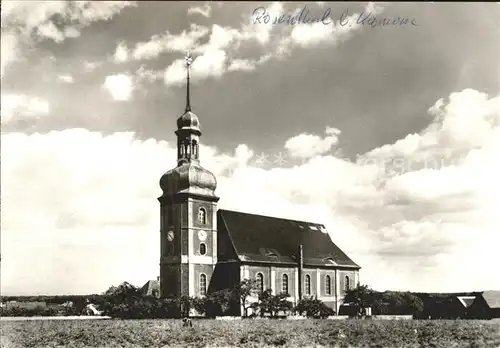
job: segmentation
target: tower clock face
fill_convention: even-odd
[[[205,241],[207,237],[207,235],[205,231],[201,230],[198,233],[198,237],[200,241]]]
[[[167,236],[168,241],[171,241],[169,242],[173,241],[175,236],[173,231],[168,231]]]

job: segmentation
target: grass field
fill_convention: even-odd
[[[54,321],[46,321],[1,322],[1,348],[26,347],[189,347],[379,347],[440,347],[447,348],[470,347],[500,347],[500,321],[430,321],[326,320],[241,320],[235,321],[193,320],[193,328],[184,328],[179,320],[144,320]]]

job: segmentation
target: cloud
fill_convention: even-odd
[[[197,6],[188,8],[188,15],[197,14],[199,14],[205,17],[209,18],[211,14],[211,7],[209,3],[207,2],[206,1],[203,7]]]
[[[194,48],[197,44],[198,40],[207,35],[208,31],[208,28],[195,24],[191,24],[190,29],[182,31],[179,35],[174,35],[167,31],[167,32],[161,35],[154,35],[146,42],[138,42],[132,52],[132,57],[136,60],[149,60],[157,57],[164,52],[176,51],[185,52]]]
[[[164,79],[164,73],[160,71],[149,69],[148,69],[143,65],[141,65],[135,74],[138,80],[142,81],[146,80],[150,82],[154,82],[160,79]]]
[[[1,76],[3,77],[7,64],[13,61],[18,57],[19,53],[19,44],[17,38],[14,34],[8,33],[4,33],[2,29],[1,38],[0,36],[1,44],[1,58],[0,56]]]
[[[70,75],[60,75],[58,76],[59,80],[60,80],[66,83],[72,83],[74,82],[74,78]]]
[[[251,61],[247,59],[236,59],[231,62],[231,63],[228,68],[228,71],[251,71],[255,69],[256,67],[255,62]]]
[[[222,50],[212,50],[214,51],[209,51],[202,55],[196,58],[192,66],[193,77],[205,78],[203,77],[213,76],[217,77],[222,75],[226,67],[225,65],[227,57],[226,56],[226,52]],[[194,63],[196,61],[196,66]]]
[[[1,100],[1,117],[4,124],[21,119],[36,119],[49,113],[50,109],[49,102],[38,97],[19,94],[9,94],[3,95],[2,93]]]
[[[132,97],[132,93],[135,87],[133,81],[132,77],[126,74],[119,74],[107,76],[104,82],[103,86],[110,94],[114,100],[120,101],[124,101],[128,100]]]
[[[228,48],[233,43],[235,48],[238,47],[243,36],[238,30],[232,28],[226,27],[222,27],[218,25],[214,24],[212,27],[210,35],[207,43],[198,47],[194,47],[193,52],[202,54],[208,51],[219,50]]]
[[[285,148],[291,156],[305,159],[324,154],[332,149],[332,147],[338,143],[338,136],[342,133],[338,129],[327,127],[326,132],[327,136],[323,138],[319,136],[305,133],[302,133],[287,140],[285,144]]]
[[[61,43],[64,39],[78,37],[82,29],[95,21],[108,20],[125,8],[131,6],[135,6],[135,2],[119,1],[79,1],[75,2],[57,1],[38,1],[20,2],[8,1],[2,3],[1,19],[2,23],[2,48],[1,69],[3,77],[6,66],[21,57],[25,49],[30,46],[33,42],[48,39]]]
[[[200,80],[209,77],[218,77],[222,76],[226,69],[226,63],[227,59],[225,51],[221,50],[212,50],[214,51],[209,51],[202,55],[195,58],[191,67],[191,75],[194,81]],[[185,83],[186,79],[186,68],[184,60],[178,59],[173,62],[165,71],[164,78],[165,85],[180,85]]]
[[[351,13],[347,11],[341,14],[342,17],[338,19],[332,14],[324,21],[313,23],[301,23],[294,26],[289,35],[282,37],[279,44],[277,45],[276,54],[278,58],[289,55],[291,51],[294,47],[310,48],[319,44],[327,44],[336,45],[350,38],[354,33],[362,28],[362,25],[357,22],[360,13]],[[364,12],[376,15],[382,13],[388,4],[385,3],[377,4],[370,2],[365,7]],[[296,9],[294,14],[297,18],[302,9]],[[324,11],[330,11],[329,8]]]
[[[184,60],[178,59],[173,62],[165,71],[164,76],[164,81],[166,85],[171,85],[182,84],[186,79],[186,69],[185,65]]]
[[[85,71],[90,72],[94,70],[103,64],[103,62],[91,61],[83,61],[83,67]]]
[[[124,42],[120,42],[118,45],[114,54],[114,60],[116,63],[120,63],[127,62],[129,58],[129,54],[128,49]]]
[[[453,93],[449,96],[447,105],[442,97],[429,109],[429,114],[434,117],[430,125],[419,134],[410,134],[394,143],[385,145],[370,151],[362,158],[367,161],[390,162],[397,158],[406,158],[405,166],[411,165],[414,170],[429,164],[434,166],[441,165],[461,164],[471,150],[482,148],[493,141],[497,136],[500,123],[500,97],[489,98],[487,94],[471,89],[466,89],[460,92]]]

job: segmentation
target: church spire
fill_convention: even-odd
[[[187,82],[186,99],[186,103],[185,112],[191,111],[190,100],[190,66],[192,63],[192,58],[189,51],[188,51],[186,56],[185,57],[186,64],[187,78]]]

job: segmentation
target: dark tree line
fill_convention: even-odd
[[[424,310],[424,303],[419,297],[409,292],[396,292],[392,291],[378,292],[373,290],[366,285],[362,285],[358,284],[355,288],[347,290],[344,299],[344,304],[348,304],[351,309],[350,315],[359,317],[367,315],[366,308],[371,308],[371,315],[416,315]]]
[[[36,308],[17,308],[13,306],[9,308],[2,308],[0,312],[1,316],[66,315],[80,315],[88,302],[95,304],[103,315],[124,319],[169,318],[187,317],[192,309],[201,315],[208,317],[241,315],[246,316],[266,316],[275,317],[292,314],[322,318],[336,313],[321,301],[313,298],[302,299],[295,307],[288,299],[288,294],[272,294],[271,290],[259,291],[257,282],[253,280],[244,280],[233,288],[213,292],[202,298],[192,298],[185,296],[178,298],[165,299],[144,295],[139,288],[125,282],[118,286],[109,288],[106,292],[100,295],[78,296],[57,296],[3,297],[2,301],[37,302],[45,302],[49,306]],[[339,313],[358,317],[367,315],[366,308],[371,308],[371,315],[412,315],[416,318],[456,318],[464,315],[455,303],[457,294],[427,294],[389,291],[381,292],[374,291],[367,286],[358,284],[356,287],[347,291],[344,298],[344,305]],[[69,301],[73,303],[72,307],[52,306],[50,304],[61,304]]]

